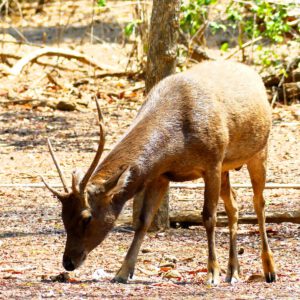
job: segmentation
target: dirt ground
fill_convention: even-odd
[[[209,288],[205,285],[207,249],[205,232],[202,227],[192,227],[188,229],[172,229],[164,233],[150,233],[144,242],[134,278],[126,285],[113,284],[109,281],[120,265],[133,236],[131,229],[121,225],[116,227],[103,244],[96,249],[81,268],[70,274],[73,282],[67,283],[51,282],[51,276],[57,275],[63,271],[61,262],[65,239],[65,235],[60,216],[60,204],[43,188],[1,188],[0,238],[1,248],[0,275],[0,296],[4,299],[32,299],[52,297],[58,299],[68,298],[79,299],[90,297],[101,298],[161,298],[166,299],[185,298],[233,298],[237,299],[280,298],[297,299],[300,295],[300,245],[299,224],[268,224],[268,231],[278,270],[278,281],[273,284],[267,284],[262,281],[259,255],[260,247],[256,225],[240,225],[238,242],[240,251],[241,282],[233,286],[222,282],[219,287]],[[97,140],[97,128],[95,122],[95,109],[91,108],[80,112],[42,111],[15,105],[8,108],[2,107],[0,125],[1,153],[0,162],[2,167],[0,174],[1,183],[40,183],[37,174],[42,174],[53,184],[58,183],[58,178],[45,144],[46,137],[51,137],[56,151],[66,174],[70,175],[74,167],[86,168],[92,159]],[[297,106],[274,110],[274,126],[271,139],[268,182],[279,183],[299,183],[299,130],[300,122],[295,120],[292,111]],[[292,189],[266,190],[267,211],[291,211],[299,209],[299,191]],[[172,189],[171,194],[171,210],[202,208],[202,191]],[[133,112],[120,111],[120,116],[105,115],[109,135],[106,149],[110,149],[115,140],[129,123]],[[228,253],[228,228],[217,228],[217,246],[224,279]],[[242,212],[252,212],[251,191],[244,189],[238,189],[240,208]],[[170,257],[176,261],[174,267],[182,277],[169,279],[165,277],[165,269],[160,267]],[[249,182],[244,169],[238,172],[233,172],[233,183]],[[96,280],[94,272],[99,269],[105,271],[104,277]],[[130,210],[130,204],[124,211]]]
[[[143,81],[138,78],[95,76],[95,69],[74,60],[51,58],[42,60],[55,66],[44,67],[34,64],[27,66],[21,76],[15,77],[0,75],[0,285],[0,299],[39,299],[43,298],[66,299],[111,299],[296,299],[300,298],[300,225],[288,223],[268,224],[267,229],[271,247],[276,261],[278,280],[272,284],[265,283],[261,275],[260,242],[257,225],[240,225],[238,235],[239,258],[241,270],[241,282],[231,286],[224,282],[229,248],[228,228],[217,228],[216,237],[219,261],[222,269],[222,283],[216,287],[210,287],[205,284],[206,273],[207,247],[205,229],[200,226],[193,226],[187,229],[180,228],[158,233],[149,233],[144,242],[138,260],[134,277],[128,284],[115,284],[110,281],[122,262],[133,236],[132,229],[119,223],[102,244],[91,253],[83,266],[77,270],[69,273],[70,279],[64,283],[55,281],[57,275],[63,272],[62,257],[66,237],[60,215],[60,203],[50,195],[49,191],[42,187],[39,175],[43,175],[52,186],[60,183],[46,146],[46,137],[50,138],[69,182],[71,173],[76,168],[86,169],[92,160],[98,141],[98,131],[93,97],[98,96],[108,132],[105,150],[106,154],[130,124],[143,100]],[[47,10],[36,19],[28,7],[23,19],[11,20],[22,27],[24,36],[32,43],[41,42],[43,30],[47,30],[46,45],[57,46],[57,20],[51,12],[69,13],[69,25],[62,28],[60,46],[82,51],[95,59],[118,69],[125,68],[132,45],[124,42],[121,31],[123,18],[128,21],[132,16],[127,6],[121,6],[120,1],[112,1],[116,8],[95,14],[95,35],[103,39],[91,45],[89,35],[84,33],[90,32],[90,12],[86,1],[67,1],[60,7],[55,6],[60,1],[52,1]],[[273,128],[270,140],[270,152],[267,183],[277,183],[300,184],[300,108],[299,104],[285,107],[277,106],[273,111]],[[273,189],[265,191],[268,212],[300,211],[300,197],[298,189]],[[201,209],[203,204],[203,191],[172,188],[170,194],[171,210]],[[251,190],[239,188],[237,192],[241,212],[253,212]],[[6,44],[2,52],[23,56],[34,50],[33,46]],[[232,183],[250,183],[246,168],[232,172]],[[60,100],[75,103],[74,111],[63,111],[53,108]],[[132,204],[130,200],[123,213],[130,213]],[[116,23],[115,16],[120,6],[123,10]],[[13,28],[8,26],[7,32],[18,38]],[[224,211],[222,202],[218,210]],[[35,188],[25,185],[36,184]],[[16,61],[10,58],[12,64]]]

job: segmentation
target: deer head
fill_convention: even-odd
[[[58,172],[64,188],[64,192],[58,192],[48,185],[42,177],[42,180],[47,188],[59,199],[62,205],[62,216],[63,222],[67,235],[67,239],[63,259],[63,265],[66,270],[71,271],[80,266],[83,262],[89,252],[99,245],[113,226],[115,219],[111,200],[114,194],[119,192],[124,180],[123,176],[127,168],[123,168],[108,180],[96,186],[92,186],[88,192],[87,185],[97,166],[104,149],[105,137],[102,115],[97,101],[96,101],[99,120],[100,134],[100,139],[97,151],[93,161],[85,174],[78,170],[73,172],[71,191],[67,186],[63,173],[53,151],[51,143],[49,139],[47,140],[49,150]]]

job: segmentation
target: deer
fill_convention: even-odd
[[[273,255],[268,242],[265,223],[265,202],[263,194],[266,180],[266,168],[268,143],[271,126],[271,110],[264,85],[259,74],[247,65],[226,61],[208,61],[196,65],[184,72],[168,76],[152,88],[138,112],[136,117],[125,133],[105,157],[101,160],[105,142],[105,131],[102,114],[98,102],[97,107],[99,119],[100,139],[95,156],[86,173],[78,170],[73,172],[71,190],[67,185],[59,164],[48,139],[49,149],[63,184],[64,192],[55,190],[42,178],[45,185],[62,204],[62,218],[67,236],[63,259],[63,267],[68,271],[72,271],[81,265],[89,253],[101,243],[112,229],[125,203],[138,193],[143,192],[142,207],[139,218],[139,224],[135,231],[133,239],[123,262],[112,282],[126,283],[133,275],[140,247],[150,225],[171,182],[180,182],[203,178],[204,182],[204,201],[202,215],[207,237],[208,248],[207,283],[216,286],[220,281],[220,269],[217,258],[215,242],[216,211],[219,198],[222,198],[228,218],[229,234],[229,255],[228,266],[225,280],[231,284],[239,281],[239,267],[237,251],[238,207],[235,193],[230,183],[229,171],[247,166],[253,189],[253,202],[258,221],[261,240],[261,255],[263,270],[266,282],[276,282],[276,274]]]

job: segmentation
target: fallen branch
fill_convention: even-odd
[[[265,189],[281,189],[279,188],[288,189],[300,189],[300,184],[284,184],[268,183],[267,185],[266,183]],[[196,188],[203,189],[204,187],[204,183],[189,184],[181,183],[177,183],[175,184],[171,184],[171,188],[177,188],[194,189],[198,189]],[[234,188],[248,188],[246,189],[252,188],[252,185],[250,184],[232,184],[230,185]]]
[[[249,41],[243,44],[242,46],[235,50],[231,53],[224,57],[225,60],[227,60],[236,54],[240,51],[248,47],[261,40],[262,38],[261,36]]]
[[[9,70],[9,74],[12,75],[16,76],[20,74],[25,66],[30,63],[35,62],[39,57],[44,56],[57,56],[64,57],[70,59],[75,59],[83,63],[88,64],[98,69],[102,70],[107,69],[105,70],[110,70],[111,72],[116,71],[109,66],[101,64],[98,63],[91,58],[83,54],[73,50],[56,48],[47,48],[49,47],[45,48],[39,49],[29,54],[22,58]]]
[[[98,78],[111,77],[120,77],[125,76],[127,77],[142,76],[144,75],[143,72],[137,71],[108,71],[110,72],[105,72],[98,74],[97,74],[93,77],[100,79]]]
[[[1,59],[2,57],[7,58],[19,59],[22,58],[18,55],[10,53],[5,53],[1,52],[0,55]]]
[[[185,210],[183,211],[170,211],[170,223],[171,227],[177,227],[178,225],[183,227],[196,226],[203,225],[201,210]],[[276,213],[278,212],[270,213],[266,213],[266,223],[279,223],[288,222],[298,224],[300,224],[300,211],[288,211],[290,212]],[[244,213],[240,213],[238,223],[241,224],[256,224],[258,223],[256,215],[252,214]],[[132,214],[121,214],[118,220],[118,224],[127,225],[132,225]],[[223,227],[228,225],[228,219],[226,214],[222,213],[217,216],[217,226]]]
[[[73,72],[76,71],[80,71],[79,69],[71,68],[73,69],[65,67],[57,65],[58,64],[53,64],[39,61],[37,58],[34,62],[35,63],[42,66],[56,68],[54,69],[59,69],[65,71],[69,71]],[[4,58],[4,59],[8,58],[17,59],[21,59],[21,57],[20,55],[16,55],[11,53],[5,53],[1,52],[0,54],[0,58]],[[11,71],[11,69],[5,69],[5,73],[9,75]]]
[[[42,99],[33,98],[31,99],[9,99],[4,101],[0,101],[0,104],[14,105],[19,104],[23,105],[26,104],[34,102],[36,102],[40,104],[45,104],[49,102],[49,100],[47,99],[42,100]],[[5,183],[4,186],[6,186]],[[9,187],[9,184],[8,185]],[[26,187],[26,184],[25,185]]]
[[[196,210],[191,211],[185,210],[187,211],[178,211],[170,212],[170,222],[173,227],[176,223],[187,226],[198,225],[203,225],[201,212]],[[300,211],[288,211],[290,212],[276,213],[278,212],[272,213],[266,213],[266,223],[278,223],[289,222],[293,223],[300,224]],[[256,215],[248,214],[239,214],[238,224],[256,224],[258,223]],[[228,219],[226,215],[218,215],[217,218],[217,226],[228,226]]]

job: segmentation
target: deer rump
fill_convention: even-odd
[[[239,280],[239,267],[236,246],[238,211],[234,192],[230,186],[229,171],[246,164],[250,175],[254,193],[253,202],[258,219],[262,245],[262,261],[266,282],[276,281],[275,266],[265,230],[263,191],[266,179],[267,142],[271,126],[271,111],[264,86],[258,74],[247,66],[231,62],[214,61],[202,63],[185,72],[167,77],[152,89],[134,121],[125,134],[104,159],[99,163],[104,147],[104,127],[100,124],[100,141],[97,153],[85,176],[73,174],[71,191],[69,191],[59,169],[66,193],[62,194],[54,190],[46,184],[49,190],[62,201],[62,216],[67,234],[67,240],[63,260],[64,267],[68,270],[73,270],[81,265],[88,253],[101,243],[113,226],[127,200],[143,190],[143,203],[140,215],[140,222],[122,266],[113,279],[117,282],[126,282],[128,277],[132,277],[138,253],[145,235],[169,185],[169,181],[184,181],[203,177],[205,184],[203,212],[203,222],[206,229],[209,249],[207,283],[218,284],[220,270],[215,249],[215,238],[216,210],[219,198],[223,199],[229,222],[229,257],[226,281],[233,283]],[[102,118],[100,109],[97,103],[100,122]]]

